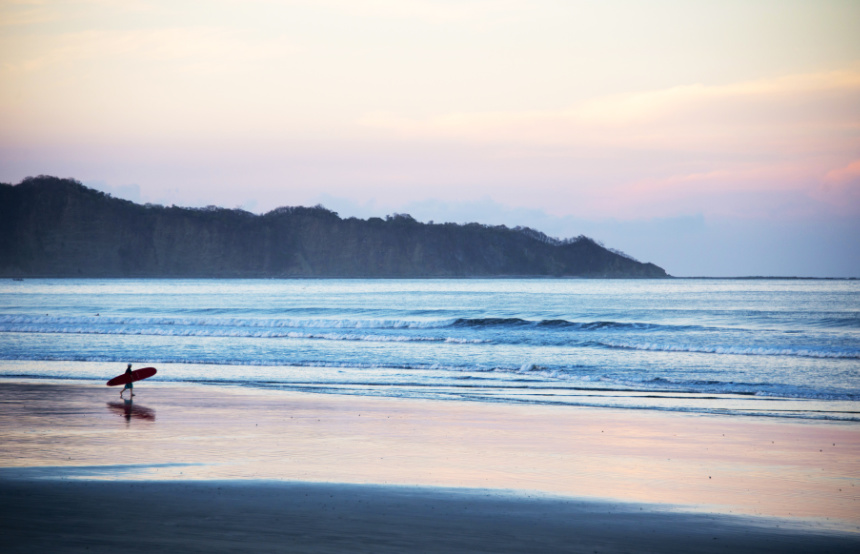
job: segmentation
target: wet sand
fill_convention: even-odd
[[[857,536],[796,527],[785,527],[785,521],[751,521],[743,517],[661,512],[630,505],[568,499],[535,498],[477,490],[455,490],[363,485],[237,481],[226,482],[0,481],[0,503],[3,513],[1,546],[4,552],[484,552],[852,552],[857,552]]]
[[[149,383],[138,386],[133,404],[120,401],[117,390],[94,385],[24,381],[0,383],[0,547],[4,552],[43,549],[70,551],[152,550],[363,551],[674,551],[856,551],[860,543],[860,430],[857,425],[632,411],[347,397]]]

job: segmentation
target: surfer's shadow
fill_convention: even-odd
[[[139,405],[135,405],[133,399],[126,399],[120,402],[118,401],[107,402],[107,406],[111,413],[124,418],[128,421],[135,419],[150,421],[154,422],[156,418],[154,409]]]

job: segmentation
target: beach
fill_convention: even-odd
[[[857,500],[860,487],[860,431],[856,424],[647,411],[325,395],[234,387],[142,382],[132,403],[121,401],[116,388],[66,381],[5,380],[0,386],[0,482],[4,551],[21,552],[49,548],[56,551],[151,551],[157,547],[175,551],[560,551],[606,552],[725,551],[854,551],[860,543]]]
[[[789,526],[783,521],[750,521],[744,518],[655,511],[622,504],[526,497],[478,491],[334,484],[263,482],[58,482],[3,482],[0,491],[4,507],[3,552],[154,552],[707,552],[857,552],[857,536]]]

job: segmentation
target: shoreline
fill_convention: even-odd
[[[467,379],[426,386],[421,380],[430,377],[428,368],[414,367],[410,369],[419,372],[419,379],[402,379],[397,368],[373,368],[378,374],[363,383],[362,368],[336,365],[278,365],[273,363],[221,364],[161,361],[157,359],[144,364],[157,364],[161,371],[155,379],[147,380],[145,386],[202,386],[219,389],[258,390],[262,394],[318,394],[328,398],[345,396],[481,403],[491,406],[503,404],[520,406],[526,409],[533,406],[661,412],[692,415],[763,418],[790,421],[817,421],[860,425],[860,404],[854,399],[785,396],[733,391],[692,391],[627,386],[604,383],[591,387],[566,383],[529,384],[521,389],[513,382],[485,380],[477,388]],[[12,360],[0,366],[0,382],[16,382],[36,384],[67,384],[81,386],[103,386],[106,375],[115,374],[118,361],[50,361]],[[281,371],[285,369],[295,376],[284,379]],[[320,372],[315,376],[306,375],[308,371]],[[221,375],[210,381],[210,373]],[[164,379],[170,373],[175,380]]]
[[[80,529],[91,529],[91,543],[117,546],[120,535],[108,537],[96,522],[114,517],[121,530],[126,517],[106,499],[115,498],[134,509],[165,509],[164,502],[177,503],[157,519],[218,531],[225,520],[237,536],[258,525],[238,507],[245,501],[269,524],[258,532],[296,541],[294,550],[348,551],[348,537],[369,525],[394,543],[364,537],[357,550],[396,551],[392,544],[415,550],[481,550],[466,529],[476,526],[489,551],[565,550],[569,541],[602,551],[732,550],[783,551],[801,545],[850,550],[860,544],[860,426],[838,422],[763,420],[732,416],[575,407],[502,405],[465,402],[329,395],[142,381],[131,404],[119,401],[117,388],[61,381],[4,380],[0,382],[0,495],[5,514],[20,519],[20,551],[34,539],[32,524],[47,519],[57,532],[78,517]],[[327,520],[325,532],[306,543],[276,526],[273,518],[285,512],[300,520],[305,512]],[[213,509],[208,501],[227,487],[236,492],[210,520],[198,521],[197,514]],[[157,534],[169,550],[208,544],[202,532],[187,544],[161,530]],[[385,507],[405,495],[411,497],[393,523]],[[275,498],[293,497],[298,489],[317,496],[314,506]],[[363,516],[351,512],[357,500],[382,503]],[[525,539],[500,540],[510,528],[527,534],[529,527],[536,531]],[[131,543],[152,530],[135,526]],[[336,504],[323,503],[327,494],[346,495]],[[450,530],[458,540],[435,535],[434,528]],[[658,543],[640,541],[652,528]],[[172,491],[194,489],[187,499]],[[453,516],[469,512],[469,523]]]

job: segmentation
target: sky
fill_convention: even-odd
[[[39,174],[74,178],[89,186],[138,202],[185,206],[216,205],[262,213],[283,205],[323,205],[348,218],[409,213],[420,221],[447,221],[530,226],[561,239],[584,234],[678,276],[771,276],[860,277],[860,2],[853,0],[649,0],[205,0],[0,1],[0,182],[11,183]]]

